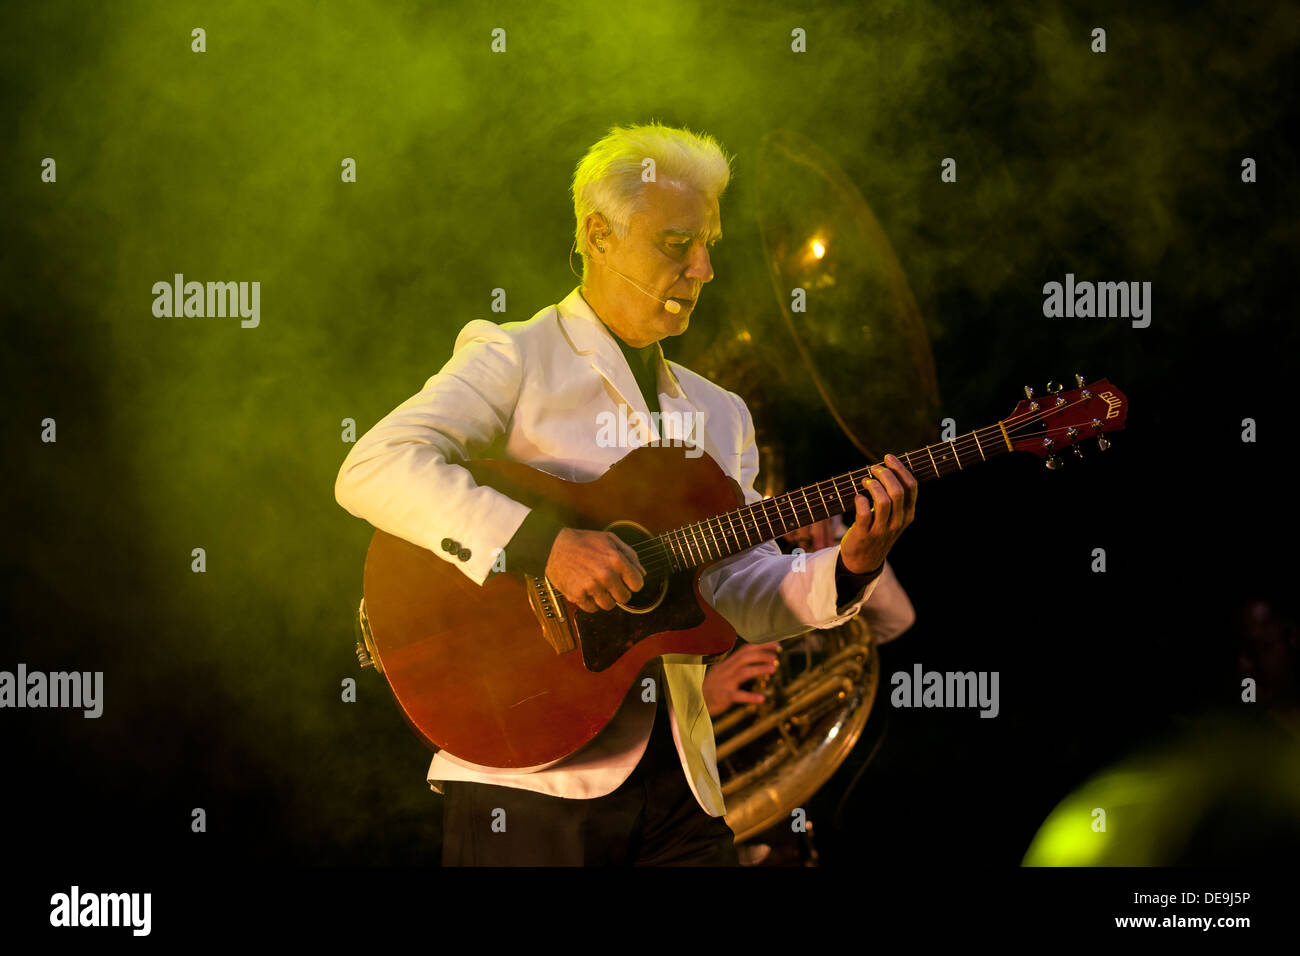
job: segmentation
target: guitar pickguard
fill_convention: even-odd
[[[611,666],[640,641],[664,631],[687,630],[698,626],[706,620],[696,598],[694,583],[695,570],[686,570],[669,576],[667,592],[657,606],[645,613],[632,613],[619,607],[592,614],[570,606],[584,664],[589,671],[600,672]],[[646,580],[644,590],[655,588],[663,580],[651,578]]]

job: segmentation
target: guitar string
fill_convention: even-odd
[[[792,518],[798,528],[817,520],[805,488],[799,488],[781,497],[788,499],[790,507],[787,511],[779,499],[765,499],[771,505],[755,502],[740,509],[680,528],[640,543],[634,548],[640,557],[649,558],[649,553],[642,555],[643,547],[658,552],[655,558],[641,563],[650,576],[671,568],[674,562],[670,547],[676,543],[692,561],[697,561],[697,552],[707,560],[713,559],[713,551],[718,549],[719,537],[725,545],[729,534],[739,543],[739,538],[732,515],[739,515],[741,530],[748,536],[749,523],[746,518],[752,518],[755,532],[764,540],[758,519],[760,515],[769,525],[774,504],[777,517],[785,529]],[[853,495],[862,494],[855,476],[859,471],[865,475],[870,469],[862,468],[831,479],[827,479],[810,486],[826,505],[822,487],[828,485],[842,506],[842,483],[848,479]],[[959,459],[950,463],[945,452],[942,460],[947,469],[940,470],[938,464],[932,461],[933,475],[924,475],[919,480],[928,480],[960,469]],[[1028,413],[1018,420],[1010,419],[1003,422],[1004,427],[1010,421],[1012,431],[1020,432],[1029,422],[1043,418],[1036,413]],[[793,497],[795,491],[803,493],[806,510],[811,521],[805,522]],[[988,433],[988,437],[994,437],[999,430],[997,426],[989,426],[980,430]],[[971,442],[963,438],[961,445],[963,450],[969,451]],[[905,455],[909,459],[923,450],[931,455],[928,447]],[[1053,412],[1060,411],[1071,403],[1051,407]],[[954,442],[949,442],[955,448],[959,446]],[[727,526],[721,521],[727,518]]]
[[[739,516],[740,528],[749,539],[750,517],[754,529],[763,540],[759,516],[770,523],[772,509],[763,502],[775,503],[777,516],[784,528],[788,523],[787,518],[793,518],[798,528],[806,524],[791,493],[781,496],[791,499],[788,512],[777,499],[766,499],[710,519],[670,531],[638,544],[638,557],[642,557],[640,548],[646,547],[659,553],[650,562],[649,568],[643,560],[642,565],[650,576],[671,569],[676,560],[671,547],[676,544],[682,553],[696,564],[713,559],[713,553],[718,547],[719,539],[726,545],[728,537],[735,538],[741,552],[749,545],[742,545],[732,516]],[[1030,424],[1042,420],[1049,414],[1057,413],[1088,399],[1081,399],[1074,402],[1064,402],[1039,412],[1029,412],[1019,418],[1010,418],[999,424],[1012,426],[1007,437],[1013,431],[1019,434]],[[853,476],[860,472],[864,474],[869,470],[864,468],[808,486],[825,502],[825,497],[822,493],[823,486],[829,485],[836,496],[841,497],[841,486],[846,478],[852,481],[851,487],[855,495],[861,493]],[[934,465],[935,475],[919,473],[922,481],[960,470],[960,461],[942,470]],[[806,511],[814,523],[817,519],[805,488],[794,489],[804,493]],[[996,437],[999,429],[995,424],[971,433],[974,437],[980,431],[987,432],[989,437]],[[908,458],[928,450],[928,446],[903,456]],[[963,438],[961,448],[970,451],[971,443]],[[1071,426],[1061,425],[1047,431],[1058,430]],[[945,453],[944,464],[950,465]],[[954,442],[941,443],[957,446]]]
[[[766,499],[709,519],[705,522],[684,526],[642,543],[660,552],[659,556],[667,559],[667,563],[658,559],[651,562],[656,565],[656,573],[672,565],[671,544],[684,545],[687,556],[696,561],[696,551],[705,556],[704,560],[711,560],[713,556],[709,543],[717,544],[719,536],[725,544],[729,536],[740,542],[740,534],[736,531],[734,516],[739,516],[740,529],[749,541],[750,524],[745,518],[753,519],[753,527],[763,541],[760,518],[770,523],[772,508],[763,501],[775,504],[777,516],[785,528],[790,517],[797,523],[796,528],[818,520],[811,507],[811,502],[805,488],[794,489],[804,494],[806,510],[812,522],[804,522],[792,491],[781,497],[789,498],[790,507],[787,511],[777,499]],[[853,495],[862,494],[854,477],[858,473],[866,473],[869,469],[857,469],[849,474],[825,480],[809,486],[825,503],[824,486],[828,485],[835,496],[842,499],[842,485],[845,479],[850,480]],[[1037,412],[1029,412],[1019,418],[1009,418],[1000,424],[1011,424],[1008,438],[1012,432],[1021,433],[1028,424],[1044,419],[1045,415]],[[950,465],[945,453],[944,463],[945,468],[941,470],[936,463],[931,464],[936,474],[931,475],[917,470],[919,480],[927,480],[961,470],[960,461],[956,460]],[[1075,402],[1064,402],[1047,410],[1047,414],[1055,413],[1087,399],[1081,399]],[[994,425],[978,430],[971,435],[977,435],[979,431],[987,432],[989,438],[998,437],[998,427]],[[961,448],[969,452],[971,442],[963,440]],[[908,453],[904,457],[910,458],[926,448]],[[753,546],[751,541],[749,545],[740,545],[739,550],[743,550],[748,546]],[[1048,431],[1071,427],[1062,425]],[[725,517],[727,524],[722,523]]]
[[[673,552],[673,545],[696,565],[712,558],[713,552],[728,546],[728,537],[740,543],[741,533],[748,540],[750,527],[760,535],[760,542],[772,539],[762,537],[759,518],[770,525],[774,503],[776,516],[784,528],[788,518],[800,523],[794,527],[803,527],[800,510],[790,495],[803,491],[808,516],[817,521],[805,488],[812,489],[825,504],[822,488],[828,485],[837,499],[842,499],[841,489],[846,478],[854,495],[863,494],[855,475],[868,473],[870,468],[861,468],[785,494],[791,507],[787,510],[778,499],[763,499],[736,510],[666,532],[633,546],[649,578],[671,570],[680,560]],[[973,431],[968,437],[944,443],[954,447],[954,460],[943,457],[945,468],[932,461],[933,473],[917,479],[928,480],[961,470],[959,455],[979,445],[979,432],[986,432],[988,437],[1000,437],[1001,430],[997,424]],[[1022,433],[1029,427],[1045,420],[1048,415],[1058,413],[1090,399],[1080,399],[1003,420],[1000,425],[1007,428],[1008,436]],[[930,445],[898,457],[912,458],[924,451],[931,458]],[[1063,425],[1047,428],[1048,432],[1071,427]],[[734,554],[754,545],[742,545]],[[739,530],[732,516],[738,516]]]

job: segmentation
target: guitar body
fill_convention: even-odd
[[[708,564],[650,579],[625,610],[620,607],[590,615],[559,597],[565,621],[557,627],[573,640],[574,648],[560,651],[545,636],[542,618],[530,596],[536,580],[509,569],[476,586],[455,564],[382,530],[374,535],[367,555],[364,576],[365,603],[378,663],[406,720],[427,745],[474,764],[519,771],[541,769],[580,749],[608,725],[645,663],[663,654],[712,655],[727,651],[735,643],[735,630],[699,596],[698,581]],[[617,521],[630,522],[654,534],[717,515],[744,504],[739,486],[706,453],[687,458],[686,448],[652,444],[633,450],[594,482],[571,482],[506,459],[466,463],[478,483],[490,485],[526,505],[549,504],[569,527],[604,530]],[[614,533],[636,535],[633,526],[621,526]]]

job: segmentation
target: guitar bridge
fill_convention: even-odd
[[[563,598],[545,577],[538,578],[530,574],[524,574],[530,604],[542,630],[543,636],[558,655],[575,649],[576,644],[565,613]]]

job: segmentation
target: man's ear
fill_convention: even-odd
[[[589,214],[584,222],[585,230],[584,234],[585,238],[586,254],[589,258],[604,251],[596,247],[597,241],[604,245],[604,240],[613,232],[602,213],[594,212]]]

